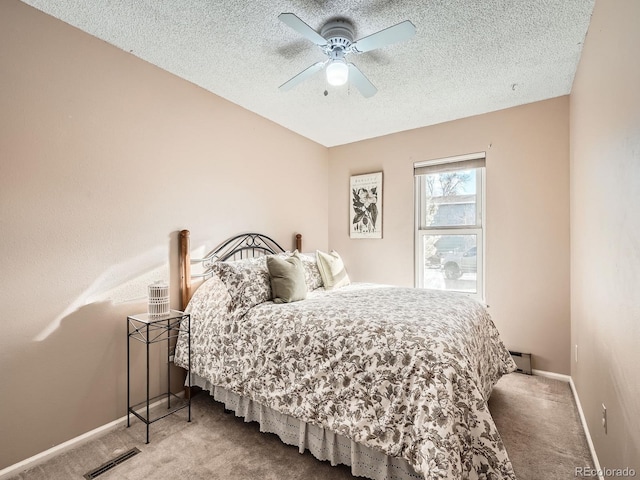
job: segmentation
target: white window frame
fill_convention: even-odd
[[[485,302],[485,266],[486,250],[485,233],[486,217],[485,213],[486,197],[485,152],[471,154],[434,160],[425,162],[415,162],[414,171],[422,167],[434,168],[433,173],[452,171],[453,164],[461,165],[469,160],[482,159],[483,166],[468,167],[476,169],[476,225],[470,226],[442,226],[429,228],[421,225],[426,207],[426,183],[424,174],[416,174],[414,191],[415,203],[415,252],[414,256],[415,268],[415,287],[423,288],[425,264],[423,241],[424,235],[475,235],[477,254],[476,293],[458,292]]]

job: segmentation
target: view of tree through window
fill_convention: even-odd
[[[446,171],[447,165],[442,165],[442,171],[416,176],[418,197],[416,203],[418,210],[417,243],[417,280],[418,287],[465,292],[483,298],[482,285],[482,184],[483,172],[481,168]]]

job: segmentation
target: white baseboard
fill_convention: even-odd
[[[568,375],[560,374],[554,372],[550,372],[541,370],[532,369],[532,374],[534,375],[541,376],[569,383],[571,379],[572,378]]]
[[[49,459],[64,452],[80,446],[97,437],[105,434],[127,423],[127,415],[122,417],[76,437],[10,466],[0,470],[0,480],[4,480],[15,475],[44,462]],[[149,405],[150,409],[162,403],[165,400],[161,399]],[[182,397],[185,392],[180,392],[177,396]],[[131,419],[135,419],[134,415]]]
[[[597,455],[588,427],[575,385],[572,378],[570,376],[570,385],[576,404],[584,431],[590,451],[594,465],[594,467],[598,473],[599,480],[604,480],[603,472],[602,472]]]
[[[44,462],[53,457],[71,449],[79,446],[99,436],[107,433],[123,425],[126,425],[127,417],[125,416],[85,433],[53,447],[43,452],[37,454],[22,461],[0,470],[0,480],[2,480],[18,474],[26,470]]]

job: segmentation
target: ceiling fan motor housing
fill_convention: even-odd
[[[325,48],[326,53],[332,58],[342,58],[354,40],[353,26],[348,21],[340,19],[336,19],[329,22],[323,26],[320,33],[327,41],[327,45]]]

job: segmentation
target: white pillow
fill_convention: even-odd
[[[350,284],[350,280],[342,260],[338,253],[332,250],[331,253],[322,252],[318,250],[316,253],[317,257],[317,264],[323,281],[324,287],[327,290],[343,287]]]
[[[308,291],[312,291],[323,286],[323,280],[318,267],[317,262],[317,257],[315,252],[310,253],[301,253],[300,256],[305,272],[305,279]]]

